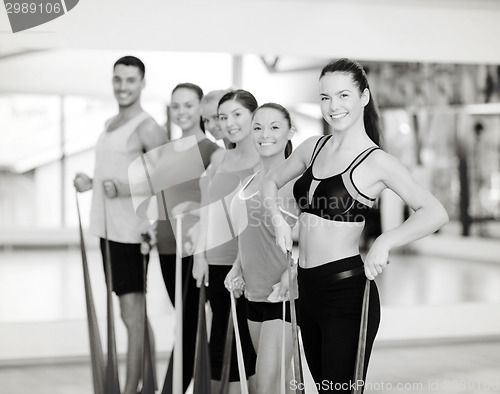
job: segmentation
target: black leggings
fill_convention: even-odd
[[[333,277],[335,274],[363,266],[362,258],[358,255],[325,264],[314,268],[298,268],[300,324],[306,359],[312,375],[320,393],[336,391],[350,393],[352,388],[350,384],[353,379],[359,336],[362,302],[366,279],[364,273],[340,280]],[[373,280],[370,285],[369,313],[367,335],[364,371],[365,378],[372,347],[378,328],[380,320],[380,306],[378,292],[375,282]]]
[[[212,326],[210,340],[210,355],[212,374],[212,379],[220,382],[222,373],[225,344],[227,332],[229,315],[231,308],[230,294],[224,285],[225,278],[232,266],[225,266],[209,265],[209,286],[207,289],[207,297],[210,303],[212,310]],[[256,358],[256,354],[251,339],[249,331],[246,313],[246,300],[243,295],[237,299],[236,307],[238,323],[246,374],[247,378],[255,374]],[[231,382],[240,381],[237,358],[235,339],[233,338],[230,366],[229,381]]]
[[[183,296],[184,300],[183,307],[183,391],[185,392],[189,385],[193,376],[198,316],[199,293],[199,289],[196,285],[196,282],[192,275],[192,256],[182,257],[182,264]],[[168,294],[173,306],[175,306],[175,286],[176,258],[176,254],[160,254],[160,262],[162,274],[167,290]]]

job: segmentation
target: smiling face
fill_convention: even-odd
[[[256,149],[261,157],[269,157],[277,155],[283,155],[286,145],[293,135],[293,129],[281,111],[274,108],[260,108],[254,115],[252,125],[252,136]]]
[[[229,100],[224,102],[219,106],[218,111],[221,129],[223,130],[225,136],[230,142],[237,143],[245,139],[250,136],[252,123],[252,113],[239,102],[236,100]]]
[[[223,132],[220,126],[220,123],[217,111],[218,104],[218,100],[209,100],[203,102],[201,106],[201,111],[203,122],[204,122],[205,130],[209,132],[216,140],[220,140],[224,137]]]
[[[334,130],[339,131],[348,129],[355,125],[363,127],[363,114],[364,108],[369,100],[369,92],[366,88],[361,94],[358,87],[353,80],[351,74],[344,72],[330,72],[321,77],[319,85],[322,115],[328,124],[332,126]]]
[[[201,109],[200,100],[196,92],[187,88],[179,88],[172,93],[171,102],[171,108],[170,112],[173,122],[179,126],[184,131],[194,128],[199,126],[201,113]]]
[[[139,101],[142,90],[145,85],[144,79],[138,67],[130,65],[119,64],[114,67],[113,73],[112,84],[115,97],[121,109],[122,108],[127,108]]]

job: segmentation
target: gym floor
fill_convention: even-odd
[[[500,393],[500,332],[499,328],[500,304],[500,265],[494,262],[461,260],[410,254],[397,254],[391,257],[391,265],[377,281],[382,301],[382,322],[370,364],[365,393],[383,392],[454,393]],[[92,384],[86,332],[84,291],[82,281],[80,251],[74,248],[33,250],[0,250],[0,355],[0,392],[7,394],[57,393],[92,394]],[[157,340],[158,359],[157,372],[161,387],[173,339],[173,312],[161,278],[157,257],[153,253],[150,264],[148,288],[148,309]],[[99,250],[91,245],[88,251],[90,270],[97,313],[100,320],[101,338],[105,339],[105,289]],[[122,324],[117,317],[117,346],[120,357],[120,377],[123,385],[125,343]],[[114,314],[118,316],[118,305]]]

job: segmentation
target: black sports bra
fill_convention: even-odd
[[[353,181],[352,176],[354,169],[358,166],[374,151],[381,148],[377,147],[370,147],[359,154],[343,172],[330,177],[321,179],[314,177],[312,169],[315,160],[317,156],[326,143],[332,136],[330,135],[319,139],[314,149],[311,161],[307,169],[297,180],[294,185],[293,190],[294,197],[298,204],[302,212],[309,213],[328,220],[346,222],[363,222],[375,202],[375,198],[370,198],[359,191]]]

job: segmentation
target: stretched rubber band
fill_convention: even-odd
[[[205,309],[206,299],[205,286],[202,284],[200,288],[200,292],[198,310],[198,322],[196,338],[195,360],[194,371],[194,378],[193,393],[198,394],[210,394],[211,367],[210,365],[209,348],[207,334],[206,316]]]
[[[106,196],[103,195],[104,222],[105,242],[105,260],[107,296],[107,340],[108,348],[105,384],[105,394],[120,394],[120,387],[118,375],[118,370],[116,348],[113,301],[112,292],[112,280],[111,259],[109,242],[107,228]]]
[[[155,370],[155,362],[153,358],[153,348],[152,350],[149,334],[149,328],[147,312],[147,302],[146,298],[147,280],[147,259],[146,255],[143,255],[143,274],[144,296],[144,335],[142,369],[142,385],[141,394],[154,394],[157,389],[157,384]]]
[[[233,291],[230,292],[231,302],[231,308],[233,320],[234,333],[235,337],[237,357],[239,374],[240,380],[241,394],[248,394],[248,387],[246,373],[241,342],[238,323],[237,316],[236,306],[236,302]]]
[[[286,313],[286,302],[287,301],[283,300],[282,305],[282,334],[281,353],[281,357],[280,380],[281,380],[280,387],[280,394],[286,394],[286,366],[285,359],[286,325],[286,319],[285,321]]]
[[[175,314],[176,318],[175,333],[175,343],[174,348],[179,350],[173,354],[173,380],[172,389],[174,394],[181,393],[183,392],[183,314],[182,269],[182,219],[180,216],[176,221],[176,261],[175,290]]]
[[[221,374],[221,382],[220,389],[218,394],[228,394],[229,386],[230,369],[231,363],[232,345],[234,334],[232,312],[233,311],[229,310],[228,323],[227,327],[223,358],[223,362]],[[212,394],[217,394],[216,392]]]
[[[296,317],[295,302],[295,295],[293,291],[294,287],[293,282],[292,268],[294,264],[292,256],[291,251],[287,251],[287,255],[289,278],[290,307],[291,317],[292,332],[293,352],[293,360],[295,379],[297,388],[296,393],[304,394],[303,385],[303,375],[302,364],[300,356],[298,329]]]
[[[351,394],[361,394],[363,390],[364,384],[364,378],[365,356],[366,348],[367,328],[368,318],[369,303],[370,285],[370,280],[366,279],[362,305],[360,329],[354,374],[353,379],[354,387]]]
[[[81,218],[78,196],[78,191],[76,194],[76,205],[78,218],[80,241],[80,247],[82,259],[82,265],[84,284],[87,315],[91,363],[92,375],[93,380],[94,394],[104,394],[105,370],[104,358],[95,308],[89,272],[87,256],[83,232]]]

